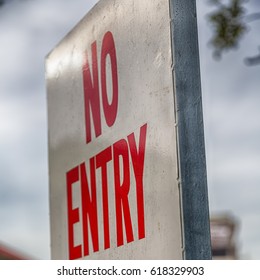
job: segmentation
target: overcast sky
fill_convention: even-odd
[[[249,67],[245,65],[244,58],[257,55],[260,44],[259,30],[260,26],[260,21],[252,22],[248,31],[239,45],[239,49],[226,54],[219,63],[212,59],[212,50],[208,46],[211,34],[211,27],[207,24],[205,14],[213,10],[211,6],[205,5],[206,1],[197,1],[199,30],[202,88],[204,111],[204,115],[209,192],[210,208],[213,214],[230,211],[239,221],[238,243],[240,244],[240,258],[247,258],[260,259],[260,174],[259,170],[260,162],[260,112],[259,108],[260,100],[260,83],[259,74],[260,66]],[[248,13],[260,11],[260,1],[252,0],[245,5]]]
[[[44,59],[49,52],[87,12],[98,1],[74,0],[10,0],[0,10],[0,161],[0,241],[9,245],[32,257],[46,259],[50,257],[48,189],[47,135],[47,118]],[[226,54],[219,63],[212,58],[212,50],[207,46],[212,32],[206,18],[206,14],[213,10],[206,0],[197,0],[203,101],[210,209],[213,214],[229,212],[236,217],[240,225],[238,236],[239,252],[242,258],[260,259],[260,152],[260,91],[259,66],[249,67],[244,65],[243,58],[258,54],[260,21],[251,23],[250,30],[241,42],[238,50]],[[249,11],[260,11],[259,0],[250,0],[246,6]]]

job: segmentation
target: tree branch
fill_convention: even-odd
[[[260,47],[258,47],[259,54],[253,57],[249,57],[244,59],[245,64],[248,66],[254,66],[260,64]]]
[[[244,20],[249,23],[250,22],[257,20],[260,20],[260,13],[253,13],[251,14],[250,14],[244,17]]]

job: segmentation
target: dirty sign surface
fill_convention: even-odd
[[[178,176],[178,163],[176,137],[174,93],[173,88],[171,39],[169,2],[159,0],[145,1],[123,0],[106,0],[98,3],[83,19],[57,46],[46,58],[46,71],[48,98],[49,153],[50,187],[51,245],[52,259],[182,259],[182,224]]]

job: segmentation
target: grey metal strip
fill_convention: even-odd
[[[176,111],[177,125],[179,158],[180,164],[180,179],[182,199],[184,239],[184,259],[211,259],[211,251],[209,221],[208,193],[207,189],[206,166],[203,124],[200,76],[197,23],[196,12],[196,0],[169,0],[170,4],[171,27],[171,31],[173,54],[173,80],[175,88]]]

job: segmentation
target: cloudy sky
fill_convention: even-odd
[[[9,0],[0,10],[0,162],[0,243],[5,243],[34,258],[48,259],[50,255],[48,189],[47,133],[47,117],[45,81],[44,58],[49,52],[87,12],[98,1],[92,0]],[[201,66],[207,163],[210,209],[212,214],[231,213],[239,222],[238,242],[240,258],[260,259],[260,152],[260,83],[259,74],[260,66],[249,67],[244,64],[244,57],[257,55],[260,43],[259,29],[260,21],[250,23],[250,29],[241,42],[238,50],[225,54],[222,60],[217,62],[212,57],[212,50],[208,44],[212,32],[206,16],[213,8],[205,0],[197,0]],[[260,4],[258,0],[251,0],[246,5],[248,11],[260,11]]]
[[[259,33],[260,21],[252,22],[248,27],[249,29],[239,46],[238,50],[226,54],[220,62],[216,62],[212,57],[212,50],[207,46],[211,36],[211,29],[204,15],[212,11],[212,6],[205,5],[206,1],[197,1],[199,30],[202,87],[206,145],[209,197],[211,213],[216,214],[230,211],[239,221],[238,243],[240,247],[239,251],[241,258],[260,259],[260,206],[259,202],[260,196],[260,174],[259,170],[260,158],[260,112],[259,108],[260,100],[260,82],[259,75],[260,65],[252,67],[245,66],[244,58],[254,56],[259,53],[260,39]],[[251,0],[245,6],[248,13],[260,11],[260,3],[256,0]]]

